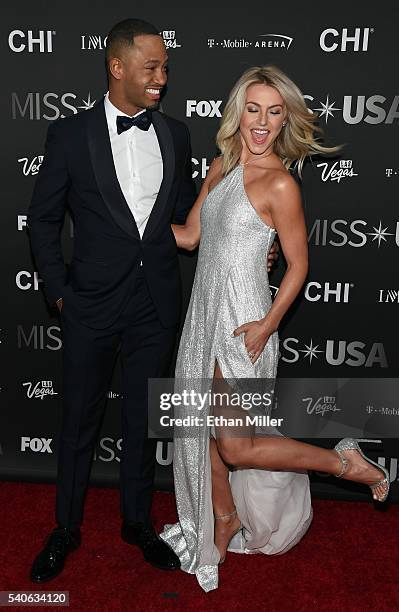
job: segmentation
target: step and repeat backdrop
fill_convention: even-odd
[[[393,69],[399,58],[396,27],[399,11],[394,2],[385,2],[383,12],[376,4],[373,10],[342,2],[330,4],[288,2],[277,5],[258,3],[245,6],[228,2],[154,2],[142,4],[116,0],[112,2],[21,2],[4,6],[1,33],[3,80],[1,105],[3,190],[0,227],[1,243],[1,299],[0,478],[54,482],[56,472],[57,438],[62,408],[61,381],[62,338],[58,316],[47,307],[42,290],[43,284],[31,256],[26,218],[32,190],[41,165],[47,128],[54,120],[91,109],[107,90],[103,58],[107,33],[114,23],[128,17],[140,17],[157,25],[170,55],[170,74],[167,93],[162,103],[164,112],[185,122],[190,129],[193,149],[192,170],[198,188],[216,154],[215,136],[229,91],[243,71],[253,65],[274,64],[284,70],[301,88],[310,112],[317,112],[327,145],[343,144],[340,154],[332,159],[315,158],[307,164],[301,185],[310,246],[310,270],[306,284],[280,330],[280,376],[298,378],[377,379],[381,389],[385,379],[397,378],[399,361],[397,319],[399,310],[398,255],[399,239],[397,134],[399,119],[399,85]],[[122,444],[119,419],[122,389],[117,365],[93,462],[92,483],[117,486]],[[399,402],[380,402],[375,397],[363,408],[384,435],[371,454],[390,469],[393,499],[399,501],[398,470],[399,445],[394,433],[399,422]],[[297,421],[322,424],[335,410],[351,411],[351,404],[338,409],[334,396],[320,393],[293,407]],[[364,490],[319,474],[311,474],[313,492],[324,497],[362,499]],[[172,441],[161,440],[157,448],[157,489],[173,489]],[[180,253],[185,303],[187,307],[197,255]],[[73,226],[67,217],[62,235],[66,261],[70,259],[73,247]],[[282,256],[270,278],[275,293],[285,270]],[[328,446],[334,441],[324,438],[319,443]]]

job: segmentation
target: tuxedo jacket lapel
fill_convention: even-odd
[[[94,172],[99,190],[110,213],[118,225],[131,236],[140,240],[140,235],[136,223],[122,191],[116,174],[109,135],[103,100],[99,101],[89,113],[87,129],[88,131],[88,143]]]
[[[88,121],[88,144],[95,176],[99,190],[109,211],[116,222],[123,230],[133,237],[140,240],[140,235],[136,223],[122,191],[116,174],[103,101],[100,101],[89,114]],[[143,240],[148,238],[154,230],[160,220],[170,192],[175,170],[175,155],[172,135],[165,120],[159,112],[153,111],[152,116],[153,124],[158,138],[163,162],[163,177],[157,197],[146,225]]]
[[[167,123],[162,115],[158,111],[153,111],[152,116],[153,125],[157,135],[163,162],[163,177],[157,197],[148,220],[146,226],[143,236],[143,240],[147,239],[156,228],[159,221],[161,220],[164,209],[168,199],[174,176],[175,168],[175,155],[173,139]]]

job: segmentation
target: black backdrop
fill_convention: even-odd
[[[0,478],[54,481],[62,399],[60,391],[61,341],[59,322],[54,312],[48,311],[30,252],[25,217],[41,159],[46,131],[50,121],[87,109],[106,92],[104,64],[104,38],[111,25],[126,17],[140,17],[157,24],[170,50],[170,78],[163,111],[187,123],[192,136],[194,176],[199,185],[215,152],[214,138],[227,94],[238,77],[248,66],[273,63],[285,70],[299,85],[311,110],[317,110],[329,144],[345,143],[340,157],[307,164],[302,186],[310,245],[310,269],[308,283],[281,329],[280,375],[294,377],[395,378],[398,364],[397,325],[399,294],[396,269],[399,240],[399,218],[396,207],[399,170],[395,139],[399,118],[399,93],[393,69],[398,61],[397,27],[399,12],[392,1],[372,9],[353,3],[285,2],[280,4],[215,2],[156,2],[137,4],[119,0],[111,2],[21,2],[3,8],[1,35],[3,66],[1,113],[3,193],[1,210],[1,384]],[[118,366],[109,394],[107,410],[94,461],[92,482],[116,485],[121,442],[119,424],[120,383]],[[157,488],[172,488],[172,442],[158,442]],[[359,497],[357,490],[314,473],[311,484],[316,495]],[[385,440],[374,456],[391,469],[394,499],[398,500],[397,443]],[[186,305],[189,296],[196,257],[182,254],[180,258]],[[73,231],[67,219],[63,235],[66,258],[70,257]],[[277,290],[284,268],[281,260],[270,281]],[[393,407],[385,418],[399,419],[399,410]],[[303,408],[303,419],[314,418]]]

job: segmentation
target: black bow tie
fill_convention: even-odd
[[[146,111],[135,117],[121,116],[117,116],[116,122],[117,128],[117,133],[120,134],[125,131],[130,129],[132,126],[136,126],[142,130],[147,131],[151,125],[152,121],[151,114],[147,109]]]

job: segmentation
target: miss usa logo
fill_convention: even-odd
[[[11,92],[11,115],[13,120],[18,120],[22,119],[31,120],[36,120],[45,119],[49,121],[53,121],[59,118],[63,118],[68,115],[76,114],[82,110],[90,110],[94,105],[96,100],[92,99],[90,91],[79,103],[80,97],[72,92],[48,92],[44,93],[40,92],[30,92],[22,94],[15,92]]]
[[[316,106],[315,98],[311,95],[306,94],[304,97],[305,101],[309,101],[310,112],[317,112],[320,120],[324,117],[326,125],[330,118],[335,118],[337,113],[342,115],[344,122],[350,125],[354,125],[364,122],[371,125],[397,123],[399,119],[399,95],[396,95],[389,99],[385,96],[380,94],[376,94],[368,96],[362,95],[355,96],[351,95],[345,95],[341,101],[330,99],[330,94],[327,95],[324,101],[319,99],[318,106]]]
[[[342,247],[347,246],[355,248],[360,248],[369,243],[374,244],[377,249],[388,244],[399,247],[399,220],[392,221],[387,223],[381,219],[373,223],[362,219],[356,219],[352,220],[344,219],[315,219],[312,224],[308,233],[308,242],[313,245],[323,247],[327,246],[338,247]]]
[[[386,368],[388,367],[387,357],[383,343],[379,342],[366,343],[360,340],[349,341],[343,340],[328,339],[324,341],[315,343],[312,338],[307,342],[293,337],[285,338],[281,344],[281,360],[288,364],[292,364],[304,359],[311,365],[313,361],[321,361],[331,366],[340,366],[344,365],[352,367],[362,367],[369,368],[373,367]]]

